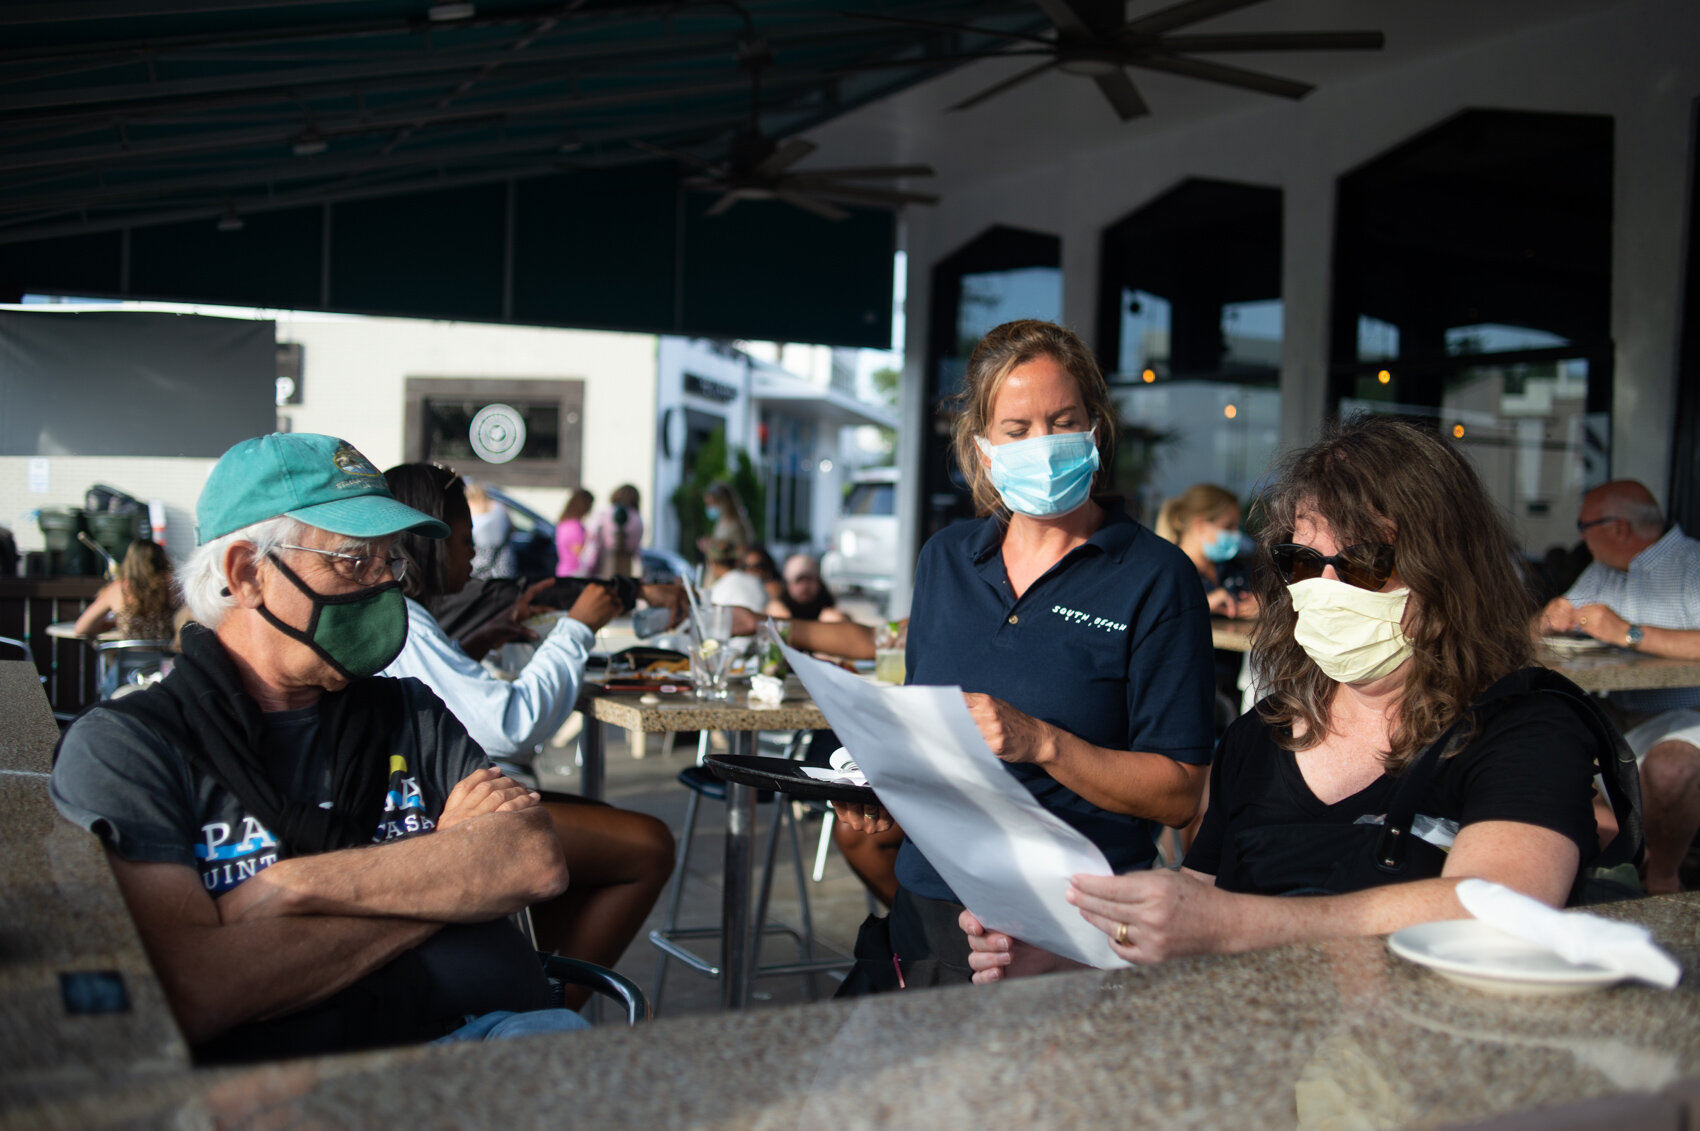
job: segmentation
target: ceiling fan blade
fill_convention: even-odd
[[[1169,73],[1291,99],[1302,99],[1316,88],[1309,84],[1217,63],[1171,55],[1152,55],[1128,59],[1128,65]]]
[[[831,221],[841,221],[849,218],[849,213],[825,201],[806,195],[781,189],[774,194],[776,199]]]
[[[1096,38],[1113,34],[1121,28],[1124,10],[1123,0],[1036,0],[1039,7],[1057,28],[1061,35],[1074,38]]]
[[[740,194],[734,191],[727,191],[712,205],[705,212],[705,216],[715,216],[723,214],[736,204],[740,198]]]
[[[837,14],[848,18],[913,27],[928,30],[982,35],[990,37],[1049,45],[1050,41],[1043,37],[1026,33],[1012,32],[967,25],[962,25],[915,18],[872,13],[842,11]]]
[[[864,166],[802,170],[790,175],[797,179],[825,180],[830,179],[861,179],[935,176],[936,172],[930,165],[916,165]]]
[[[629,140],[629,144],[636,148],[681,162],[709,172],[719,174],[723,172],[722,167],[690,154],[656,145],[636,138]]]
[[[799,138],[794,138],[779,146],[772,154],[754,166],[752,173],[758,176],[775,176],[790,165],[814,152],[817,147],[815,143]]]
[[[1181,27],[1259,3],[1265,0],[1182,0],[1184,1],[1141,18],[1130,21],[1123,27],[1123,35],[1130,33],[1143,36],[1158,35],[1175,28]]]
[[[1027,81],[1056,66],[1056,60],[1052,59],[1034,67],[1027,69],[1008,79],[1002,81],[950,107],[952,111],[966,110]]]
[[[1150,113],[1150,109],[1125,71],[1119,69],[1111,73],[1093,76],[1094,82],[1110,103],[1121,120],[1125,122]]]
[[[806,188],[807,194],[818,199],[839,201],[845,203],[861,203],[885,206],[896,206],[909,203],[922,204],[936,204],[939,198],[936,194],[921,193],[853,185],[819,185],[811,184]],[[803,191],[800,185],[797,191]]]
[[[1188,53],[1347,50],[1379,50],[1385,46],[1385,37],[1380,31],[1324,31],[1320,32],[1291,32],[1164,36],[1161,41],[1164,51]]]

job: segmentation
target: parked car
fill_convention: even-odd
[[[855,473],[848,488],[840,514],[833,526],[829,549],[822,559],[822,579],[834,590],[859,590],[886,594],[891,591],[897,564],[897,533],[896,494],[899,475],[896,468],[874,468]]]
[[[510,521],[507,545],[512,548],[518,576],[532,578],[553,575],[558,558],[554,540],[554,523],[504,491],[485,484],[488,495],[507,509]],[[694,574],[693,569],[683,557],[670,551],[652,548],[641,548],[640,553],[644,583],[668,583]]]

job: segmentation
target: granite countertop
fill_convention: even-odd
[[[12,1112],[38,1126],[84,1126],[102,1119],[145,1126],[224,1125],[254,1119],[292,1126],[363,1127],[377,1118],[420,1125],[760,1128],[901,1126],[982,1129],[988,1126],[1217,1128],[1428,1127],[1625,1091],[1654,1090],[1700,1071],[1700,994],[1627,985],[1571,998],[1501,997],[1464,989],[1395,958],[1376,937],[1115,972],[1060,975],[989,988],[967,987],[655,1023],[642,1028],[310,1060],[249,1070],[199,1071],[119,1089],[66,1095],[54,1103]],[[1690,968],[1700,957],[1700,897],[1664,897],[1629,908]]]
[[[704,730],[748,731],[775,731],[824,729],[829,726],[820,710],[807,698],[788,698],[775,705],[750,700],[746,692],[737,691],[727,700],[716,703],[699,699],[689,692],[658,695],[659,703],[645,704],[637,693],[601,693],[591,698],[589,710],[596,720],[631,730],[653,733]]]
[[[1700,1073],[1700,991],[1625,985],[1572,997],[1506,997],[1463,988],[1391,955],[1378,937],[1107,972],[1086,971],[982,988],[973,986],[655,1022],[644,1027],[303,1060],[243,1069],[192,1069],[95,842],[51,813],[43,772],[54,731],[39,690],[0,664],[0,797],[0,860],[0,1127],[408,1126],[797,1128],[1041,1126],[1101,1130],[1137,1123],[1176,1128],[1425,1128],[1601,1096],[1656,1090]],[[1689,970],[1700,964],[1700,893],[1615,904],[1599,912],[1643,922]],[[59,1004],[60,971],[119,970],[132,1003],[129,1012],[72,1016]]]

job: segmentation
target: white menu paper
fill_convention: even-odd
[[[1085,921],[1064,896],[1071,874],[1112,874],[1104,854],[1082,834],[1045,809],[991,752],[969,714],[960,687],[878,685],[782,645],[785,657],[889,811],[958,897],[985,925],[1068,958],[1102,969],[1129,965],[1111,950],[1109,938]]]

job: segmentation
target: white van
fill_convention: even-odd
[[[823,580],[833,591],[860,590],[885,594],[891,592],[897,561],[897,515],[896,494],[899,475],[896,468],[871,468],[855,473],[832,531],[830,546],[821,563]]]

